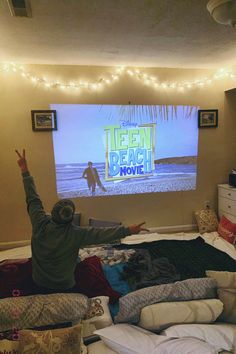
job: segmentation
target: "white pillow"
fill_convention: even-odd
[[[87,348],[89,354],[116,354],[118,353],[114,351],[104,344],[104,342],[100,340],[94,343],[88,345]]]
[[[218,350],[217,352],[214,347],[207,343],[195,338],[180,338],[176,339],[170,338],[170,340],[166,342],[161,343],[159,347],[156,349],[155,354],[218,354]]]
[[[179,338],[184,337],[192,337],[197,338],[206,342],[214,347],[218,351],[224,350],[231,351],[234,346],[234,330],[229,326],[222,324],[185,324],[179,325],[172,326],[165,330],[160,333],[167,336]]]
[[[210,345],[196,338],[176,339],[158,335],[135,326],[127,324],[118,324],[93,332],[98,335],[99,335],[107,346],[119,354],[217,354],[217,351]]]
[[[153,354],[158,344],[163,341],[167,341],[165,336],[159,336],[153,333],[133,325],[125,324],[117,324],[112,326],[102,329],[96,331],[93,333],[99,335],[105,344],[113,350],[120,354],[145,354],[143,353]]]
[[[139,326],[148,330],[159,330],[170,327],[170,326],[175,324],[192,323],[211,323],[216,321],[216,320],[222,312],[223,308],[223,304],[220,300],[216,299],[205,299],[203,300],[184,301],[170,302],[163,302],[150,305],[144,307],[141,311],[140,317]]]

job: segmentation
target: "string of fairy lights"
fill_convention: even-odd
[[[220,69],[215,73],[213,75],[187,81],[160,81],[157,76],[149,75],[140,69],[128,68],[121,66],[114,69],[113,73],[108,74],[103,77],[99,77],[97,80],[91,81],[74,80],[69,82],[64,82],[56,80],[50,80],[43,75],[40,77],[26,69],[23,65],[12,63],[6,63],[1,65],[1,71],[8,73],[18,73],[24,78],[30,80],[33,84],[41,85],[48,89],[57,88],[63,90],[82,90],[84,89],[94,91],[98,91],[111,84],[119,80],[122,75],[128,75],[139,81],[144,85],[149,86],[157,90],[169,90],[184,91],[198,87],[203,87],[211,85],[215,81],[225,79],[236,80],[236,74],[230,69]]]

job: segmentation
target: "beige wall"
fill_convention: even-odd
[[[226,182],[229,170],[236,165],[235,151],[236,145],[235,133],[236,129],[236,106],[232,98],[236,94],[231,92],[225,97],[224,91],[227,86],[227,81],[217,81],[212,85],[206,88],[199,88],[181,93],[174,90],[161,90],[157,91],[124,74],[119,81],[114,83],[98,93],[86,91],[79,93],[64,92],[59,89],[48,89],[24,79],[17,73],[0,73],[0,159],[1,163],[0,220],[1,232],[0,241],[9,241],[30,239],[31,230],[25,206],[23,187],[14,149],[26,149],[28,162],[31,173],[35,178],[38,191],[44,203],[45,209],[49,212],[52,205],[57,199],[55,181],[55,176],[52,137],[50,132],[32,132],[30,110],[35,109],[49,109],[49,103],[93,103],[126,104],[130,101],[134,104],[174,104],[199,105],[202,109],[213,108],[219,109],[219,127],[215,129],[199,129],[199,152],[197,186],[196,191],[147,194],[123,196],[87,198],[75,199],[77,210],[82,212],[82,223],[86,224],[88,216],[120,220],[126,224],[141,222],[145,220],[147,227],[194,224],[193,211],[202,207],[205,200],[210,200],[214,208],[217,204],[217,183]],[[51,79],[70,81],[79,78],[86,80],[96,80],[102,75],[113,72],[113,68],[97,67],[51,66],[31,66],[31,71],[39,76],[43,75]],[[199,70],[158,69],[145,69],[146,72],[158,76],[160,80],[185,80],[202,77],[210,73]]]

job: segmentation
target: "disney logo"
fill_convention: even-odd
[[[133,122],[126,121],[122,120],[123,121],[120,121],[121,126],[124,127],[136,127],[139,125],[137,123]]]

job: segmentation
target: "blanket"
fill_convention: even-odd
[[[168,259],[169,263],[172,264],[176,271],[176,274],[180,274],[180,280],[192,278],[200,278],[206,276],[205,272],[206,270],[227,271],[236,271],[236,261],[224,252],[219,250],[212,246],[204,242],[203,238],[199,237],[198,238],[186,241],[180,240],[163,240],[140,244],[132,245],[132,249],[138,250],[143,249],[147,250],[153,262],[164,257]],[[131,262],[128,262],[126,268],[126,276],[127,274],[127,267],[132,269],[133,265]],[[127,248],[127,245],[119,245],[118,248]]]
[[[167,258],[165,257],[152,258],[148,250],[144,249],[138,249],[130,258],[128,262],[125,266],[123,270],[122,279],[127,280],[129,285],[132,290],[136,290],[142,288],[155,285],[168,283],[172,283],[180,279],[180,275],[176,271],[175,267],[171,264]]]

